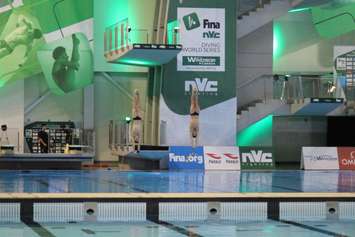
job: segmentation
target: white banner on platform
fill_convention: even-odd
[[[306,170],[322,170],[339,169],[338,155],[337,148],[335,147],[304,147],[302,148],[301,169],[303,168]]]
[[[239,149],[238,147],[226,146],[216,147],[218,146],[205,146],[204,148],[204,152],[205,170],[240,170],[240,166]]]

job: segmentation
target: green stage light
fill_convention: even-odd
[[[131,117],[127,116],[126,115],[125,120],[128,124],[131,120]]]
[[[137,59],[133,59],[123,58],[124,59],[120,59],[119,58],[118,63],[123,64],[131,65],[142,66],[155,66],[159,65],[158,63],[151,61],[141,60]]]
[[[270,115],[260,120],[248,127],[239,132],[237,136],[237,146],[256,146],[255,141],[261,136],[265,134],[272,134],[273,116],[274,115]]]
[[[289,13],[300,12],[309,10],[311,8],[299,8],[297,9],[293,9],[288,11]]]
[[[285,47],[285,42],[282,31],[281,26],[279,23],[274,23],[273,30],[273,58],[274,60],[281,56],[283,51]]]

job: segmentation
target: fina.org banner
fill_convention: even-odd
[[[273,156],[272,148],[266,147],[239,147],[241,160],[241,169],[271,169],[275,168],[275,164]]]
[[[240,166],[239,151],[238,147],[234,147],[226,146],[222,147],[212,146],[208,146],[204,147],[204,152],[205,170],[240,170]]]
[[[204,168],[203,147],[196,147],[194,148],[190,146],[171,146],[169,149],[169,169],[194,169],[203,170]]]
[[[225,72],[225,9],[217,8],[178,8],[178,19],[181,25],[180,28],[180,35],[181,43],[183,46],[183,50],[177,55],[177,71],[212,71]]]
[[[302,150],[301,169],[303,168],[306,170],[324,170],[339,169],[338,155],[337,148],[335,147],[303,147]]]

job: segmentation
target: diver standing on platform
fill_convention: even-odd
[[[190,118],[190,125],[189,129],[190,131],[190,135],[192,146],[192,147],[196,147],[198,142],[199,128],[199,118],[200,108],[198,102],[198,91],[196,87],[194,87],[193,86],[191,95]]]
[[[132,142],[134,147],[134,151],[139,152],[142,138],[142,120],[140,102],[140,98],[139,91],[136,89],[134,92],[133,102],[132,109],[132,115],[131,136]]]

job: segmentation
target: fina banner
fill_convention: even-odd
[[[181,24],[180,30],[181,42],[180,42],[183,46],[183,50],[177,55],[177,71],[216,71],[225,72],[225,9],[221,8],[178,8],[178,19]]]
[[[203,147],[196,147],[194,148],[190,146],[171,146],[169,150],[169,169],[196,169],[203,170],[204,168]]]
[[[268,147],[239,147],[241,160],[241,169],[271,169],[275,168],[275,161],[274,163],[272,148]]]
[[[240,170],[240,166],[239,151],[238,147],[233,147],[227,146],[223,147],[211,146],[208,146],[204,147],[204,158],[205,170]]]
[[[306,170],[324,170],[339,169],[338,155],[337,148],[335,147],[303,147],[302,150],[301,169],[303,168]]]
[[[339,167],[341,170],[355,170],[355,147],[338,147],[337,149],[338,153]]]

